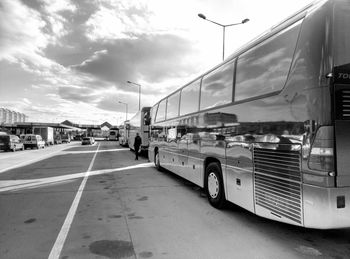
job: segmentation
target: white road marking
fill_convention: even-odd
[[[12,169],[13,169],[30,164],[34,163],[56,155],[58,153],[62,151],[60,150],[58,150],[46,155],[39,157],[37,157],[31,160],[25,161],[21,163],[16,164],[16,165],[5,168],[0,170],[0,174]]]
[[[300,246],[296,248],[297,251],[305,255],[310,256],[322,256],[322,253],[318,250],[312,247],[302,246]]]
[[[8,180],[0,181],[0,192],[17,191],[28,189],[38,188],[53,184],[66,183],[66,182],[85,177],[87,172],[83,172],[81,173],[77,173],[59,176],[50,177],[37,179],[13,180]],[[98,175],[111,173],[120,171],[129,170],[140,168],[151,167],[155,165],[152,163],[144,163],[120,168],[115,168],[99,170],[91,171],[89,172],[89,176],[93,176]]]
[[[66,154],[71,154],[88,153],[92,153],[96,152],[96,150],[80,151],[79,150],[75,151],[71,151],[67,150],[69,151],[64,151],[61,153]],[[99,150],[98,153],[107,152],[112,152],[125,151],[129,151],[129,149],[125,149],[125,148],[123,149],[115,149],[103,150]]]
[[[98,152],[98,150],[100,146],[100,143],[97,148],[96,152],[92,160],[80,186],[71,206],[68,213],[63,225],[58,236],[54,245],[49,255],[48,259],[57,259],[59,258],[64,244],[71,226],[73,220],[77,210],[81,197],[91,170]]]
[[[87,153],[104,152],[112,152],[125,151],[129,151],[129,149],[128,149],[122,148],[124,149],[117,149],[103,150],[99,150],[83,151],[85,150],[79,151],[69,151],[59,150],[55,151],[52,153],[26,161],[24,161],[15,165],[2,169],[0,169],[0,174],[13,169],[37,162],[55,156],[59,153],[61,153],[58,155],[73,154],[83,154]],[[2,160],[5,157],[1,157]],[[20,155],[22,154],[17,154]]]

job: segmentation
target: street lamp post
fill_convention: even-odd
[[[205,20],[213,23],[222,27],[223,29],[223,52],[222,56],[224,61],[225,53],[225,28],[231,26],[243,24],[248,22],[250,20],[248,19],[247,18],[243,20],[239,23],[236,23],[224,25],[208,19],[207,20],[206,16],[200,13],[201,14],[198,14],[199,17]]]
[[[141,85],[133,82],[131,81],[127,81],[127,83],[132,84],[133,84],[139,87],[139,110],[140,112],[140,108],[141,104],[140,106],[141,102]]]
[[[119,101],[119,103],[124,104],[126,107],[126,119],[127,121],[128,108],[128,104],[123,102]]]

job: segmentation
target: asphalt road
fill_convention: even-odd
[[[169,172],[158,172],[144,157],[135,162],[134,154],[125,148],[121,148],[117,142],[99,142],[93,146],[70,145],[64,150],[55,152],[50,156],[45,155],[44,150],[37,154],[45,159],[16,168],[0,171],[0,258],[24,258],[28,259],[53,258],[71,259],[82,258],[224,258],[350,258],[350,229],[332,230],[324,231],[301,228],[263,219],[233,205],[222,211],[216,210],[209,205],[206,198],[197,187]],[[9,155],[1,152],[0,157]]]

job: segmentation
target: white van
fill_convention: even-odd
[[[45,148],[45,142],[40,135],[28,134],[26,134],[24,140],[24,145],[25,149],[27,148],[31,148],[31,149],[35,147],[35,148],[39,149],[40,148]]]

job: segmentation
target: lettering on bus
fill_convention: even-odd
[[[335,77],[334,78],[336,83],[350,83],[350,64],[346,64],[334,68],[335,73]]]
[[[338,75],[338,79],[350,79],[350,74],[346,73],[339,73]]]
[[[335,82],[338,83],[350,83],[350,73],[342,72],[338,71],[338,72],[335,77]]]

